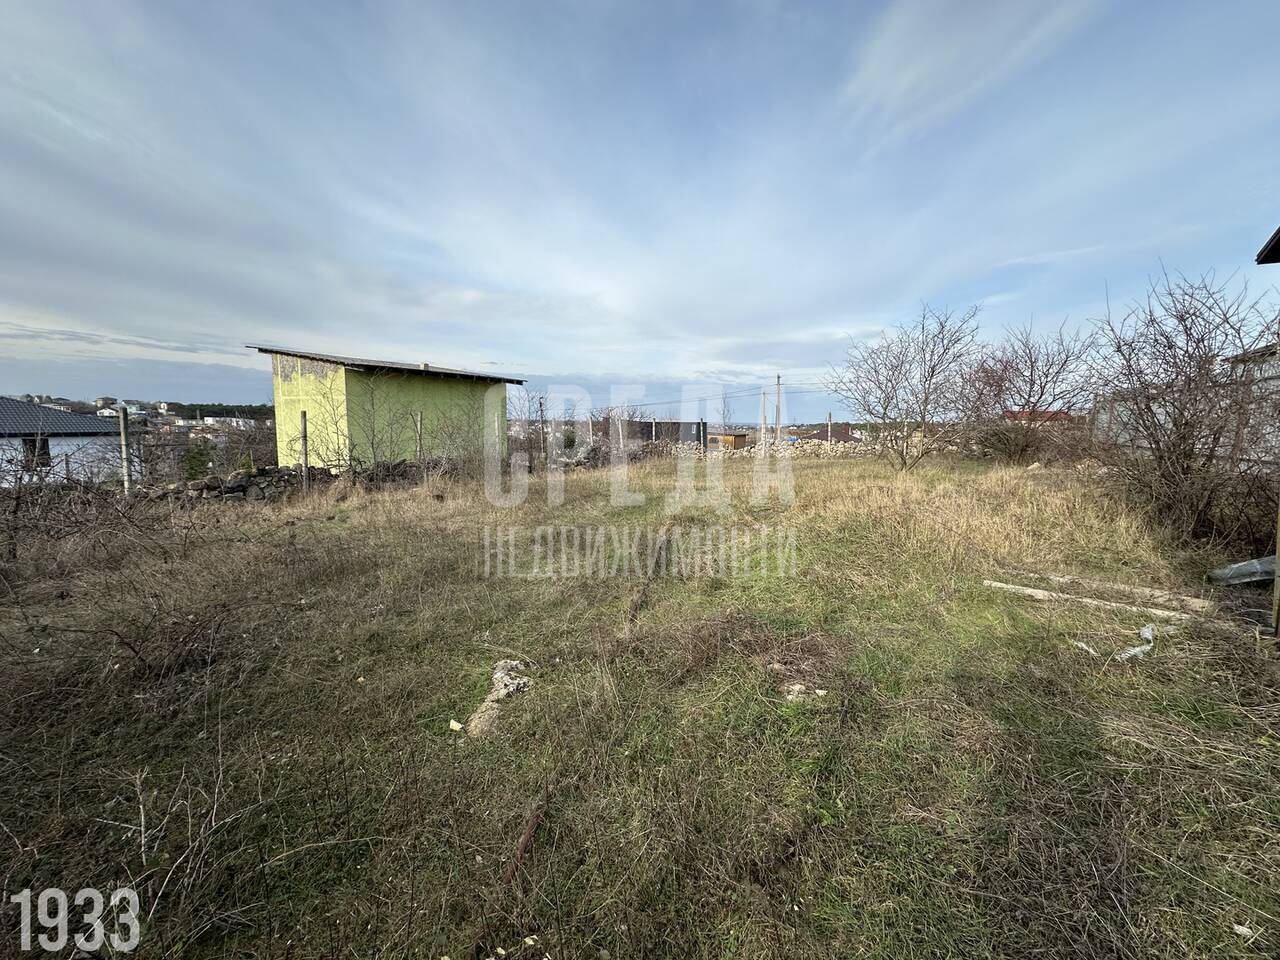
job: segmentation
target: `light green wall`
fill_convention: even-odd
[[[278,464],[296,464],[301,462],[300,424],[302,411],[307,411],[309,460],[312,465],[340,466],[347,461],[348,435],[346,409],[346,370],[341,366],[282,355],[273,355],[273,380]]]
[[[354,461],[357,465],[417,458],[417,420],[421,416],[423,455],[460,458],[480,454],[484,441],[484,403],[487,390],[496,389],[492,428],[502,449],[506,446],[505,385],[400,371],[367,371],[281,355],[273,356],[273,369],[278,457],[281,464],[300,463],[300,413],[307,411],[309,459],[313,465],[343,467]]]
[[[416,453],[416,420],[421,416],[424,454],[428,456],[461,457],[480,453],[484,442],[484,404],[486,391],[494,386],[488,382],[429,376],[408,372],[347,370],[347,404],[349,431],[353,459],[365,463],[415,459]],[[498,438],[506,438],[505,387],[498,384],[500,422],[495,425]]]

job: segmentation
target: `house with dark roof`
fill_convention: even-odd
[[[96,482],[118,475],[120,460],[117,422],[6,397],[0,397],[0,486],[13,486],[19,483],[70,480]]]
[[[295,464],[302,462],[302,426],[305,414],[308,462],[312,465],[340,468],[433,457],[467,456],[481,452],[487,440],[506,446],[506,385],[524,383],[522,379],[420,363],[366,359],[251,343],[247,346],[271,357],[272,361],[278,463]]]

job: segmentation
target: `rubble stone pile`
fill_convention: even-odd
[[[216,475],[144,489],[140,492],[150,500],[217,500],[225,502],[278,500],[302,484],[301,468],[286,466],[235,470],[225,478]],[[333,477],[328,471],[320,468],[311,468],[310,479],[313,484],[331,481]]]
[[[824,440],[801,439],[792,441],[769,440],[757,445],[734,449],[709,449],[704,452],[699,443],[683,442],[671,445],[671,453],[678,457],[737,459],[747,459],[758,456],[767,451],[769,455],[781,459],[814,459],[837,458],[844,459],[874,455],[873,445],[864,443],[838,442],[828,443]]]

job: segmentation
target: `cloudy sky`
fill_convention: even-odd
[[[832,401],[801,390],[838,357],[848,336],[867,337],[927,301],[958,306],[982,300],[984,325],[1078,323],[1137,290],[1158,267],[1239,274],[1259,289],[1280,281],[1251,259],[1280,220],[1280,5],[1273,2],[1161,3],[905,0],[876,3],[453,2],[1,2],[0,39],[0,391],[251,402],[270,400],[269,364],[241,346],[253,341],[530,375],[548,383],[645,383],[650,399],[680,394],[681,383],[755,385],[783,373],[795,418],[821,415]]]

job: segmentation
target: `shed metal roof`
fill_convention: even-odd
[[[1280,228],[1277,228],[1256,256],[1256,262],[1258,265],[1280,263]]]
[[[355,369],[372,371],[385,370],[451,378],[472,379],[496,383],[524,384],[524,380],[486,373],[441,367],[425,363],[418,364],[334,355],[268,345],[246,344],[247,348],[268,354],[278,354],[331,363]]]
[[[48,437],[116,434],[119,428],[117,420],[59,410],[28,402],[0,396],[0,437],[16,437],[39,436]]]

